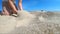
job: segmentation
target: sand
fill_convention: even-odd
[[[59,24],[60,20],[60,13],[58,12],[34,12],[22,11],[18,11],[18,16],[17,17],[9,16],[0,16],[0,34],[60,34],[60,22]]]

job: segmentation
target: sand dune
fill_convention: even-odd
[[[60,13],[58,12],[32,12],[22,11],[18,11],[18,16],[17,17],[7,16],[0,16],[0,34],[60,34],[60,22],[59,24],[60,20]]]

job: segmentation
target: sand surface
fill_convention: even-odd
[[[0,34],[60,34],[60,12],[34,12],[22,11],[18,11],[18,16],[17,17],[9,16],[0,16]]]

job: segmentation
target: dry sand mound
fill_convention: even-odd
[[[60,22],[59,24],[60,20],[60,13],[52,12],[32,12],[30,13],[26,11],[18,11],[18,16],[16,18],[11,16],[0,16],[0,34],[60,34]]]
[[[27,24],[35,18],[37,17],[33,15],[26,11],[18,11],[17,23],[17,27],[22,26],[24,26],[29,25]]]
[[[14,17],[10,16],[0,16],[0,34],[4,33],[8,33],[14,29],[16,25],[16,19]]]

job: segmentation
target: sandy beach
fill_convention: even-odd
[[[17,17],[9,16],[1,16],[0,14],[0,34],[60,34],[60,12],[37,12],[39,11],[34,12],[22,11],[18,11],[18,16]]]

